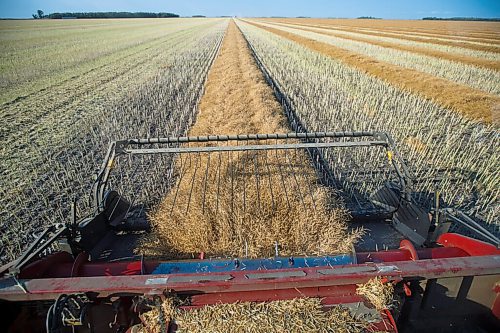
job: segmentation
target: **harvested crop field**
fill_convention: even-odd
[[[57,222],[69,222],[70,202],[77,198],[77,211],[80,219],[94,212],[90,198],[93,177],[98,171],[109,142],[121,138],[178,135],[184,134],[195,111],[207,73],[227,25],[227,19],[185,19],[173,20],[153,19],[119,20],[28,21],[0,21],[0,60],[2,64],[0,75],[0,103],[2,148],[0,152],[0,195],[2,206],[0,213],[0,257],[2,262],[13,259],[47,226]],[[157,176],[165,178],[164,172],[157,171]],[[148,182],[156,182],[156,178],[150,176]],[[154,189],[149,195],[157,195]]]
[[[384,130],[393,135],[413,174],[414,187],[421,193],[417,199],[425,201],[426,194],[438,191],[446,197],[445,204],[458,207],[484,221],[496,225],[499,217],[498,190],[499,171],[496,165],[499,146],[497,134],[500,105],[500,73],[497,68],[500,61],[498,52],[474,50],[455,46],[436,44],[433,40],[423,38],[418,42],[400,38],[397,30],[390,38],[364,34],[366,21],[360,20],[360,26],[355,28],[353,21],[346,20],[347,30],[342,26],[343,20],[275,19],[250,19],[241,21],[240,25],[261,62],[292,103],[302,123],[310,132],[334,128],[345,130]],[[374,155],[351,155],[337,158],[348,163],[354,159],[358,165],[372,159]],[[500,33],[498,23],[485,24],[492,35]],[[491,39],[486,46],[496,48],[499,44]],[[344,163],[332,162],[338,170]],[[359,180],[355,175],[346,184]],[[439,57],[440,52],[448,53],[448,57]],[[457,61],[465,56],[469,61]],[[492,66],[483,66],[485,61]],[[466,30],[469,23],[463,23]],[[361,191],[368,191],[363,185]]]
[[[413,32],[418,33],[424,33],[449,36],[458,37],[462,36],[470,38],[478,38],[485,37],[500,40],[498,34],[499,30],[498,23],[480,22],[427,21],[407,20],[368,20],[358,19],[354,20],[346,19],[302,19],[277,19],[286,21],[304,24],[316,24],[336,26],[357,29],[373,29],[385,31]]]
[[[179,174],[176,186],[150,215],[154,228],[154,233],[143,241],[141,252],[150,255],[191,255],[203,252],[210,256],[219,256],[223,255],[260,257],[274,255],[276,243],[282,255],[302,255],[344,253],[350,250],[360,232],[348,233],[347,228],[349,214],[332,191],[317,184],[317,176],[304,152],[285,153],[280,152],[250,152],[225,156],[220,153],[213,156],[181,157],[176,166]],[[188,133],[192,136],[222,133],[229,134],[260,133],[283,133],[290,132],[280,106],[255,63],[244,38],[233,22],[229,26],[219,55],[215,61],[207,80],[205,93],[200,102],[200,109],[196,121]],[[301,190],[308,194],[301,197]]]
[[[495,269],[492,256],[481,256],[476,265],[472,250],[457,243],[480,244],[477,252],[493,252],[493,247],[461,237],[470,236],[493,243],[500,230],[500,24],[356,20],[262,18],[202,18],[56,21],[40,16],[38,20],[0,21],[0,136],[3,144],[0,150],[0,264],[6,280],[6,296],[19,300],[51,299],[64,288],[81,290],[82,294],[59,297],[51,307],[21,305],[38,318],[46,309],[48,326],[66,325],[64,310],[68,305],[113,330],[160,332],[176,329],[180,332],[354,332],[395,331],[395,326],[418,323],[415,309],[434,311],[430,292],[441,293],[437,280],[469,274],[458,268],[465,263],[469,271],[487,274]],[[476,293],[468,276],[456,285],[458,309],[465,304],[461,294]],[[33,256],[19,254],[41,247]]]
[[[333,58],[338,59],[352,66],[407,90],[418,93],[435,101],[447,108],[455,110],[472,119],[478,119],[487,122],[492,122],[497,108],[500,103],[500,97],[494,94],[488,94],[474,87],[469,87],[460,83],[440,78],[411,68],[403,68],[397,65],[380,61],[372,57],[353,52],[329,43],[295,34],[291,32],[271,27],[263,27],[269,31],[294,41]],[[491,83],[497,88],[495,81]]]
[[[388,48],[404,51],[440,58],[471,65],[475,65],[496,70],[500,70],[500,62],[490,59],[494,57],[482,58],[473,57],[474,52],[466,52],[462,51],[461,54],[456,54],[448,52],[444,48],[440,49],[431,47],[432,45],[421,43],[406,43],[396,39],[397,38],[383,38],[383,36],[376,36],[379,38],[373,39],[368,38],[362,34],[356,32],[350,33],[343,30],[338,32],[338,30],[306,25],[300,25],[302,30],[320,33],[340,38],[347,37],[352,40]],[[297,27],[293,25],[285,25],[283,26]]]
[[[77,198],[77,216],[82,219],[95,213],[90,192],[93,180],[110,141],[124,139],[192,135],[294,132],[281,108],[285,103],[306,131],[385,131],[392,136],[410,169],[416,200],[430,211],[433,193],[439,192],[443,207],[456,207],[497,233],[500,213],[498,198],[500,185],[498,123],[500,108],[500,27],[498,23],[390,21],[384,20],[236,19],[215,19],[32,21],[0,21],[0,101],[2,145],[0,179],[0,258],[3,263],[16,257],[49,224],[69,221],[71,201]],[[361,149],[330,154],[324,158],[337,177],[335,189],[319,183],[317,172],[305,151],[179,155],[139,169],[143,176],[138,182],[127,177],[131,202],[142,202],[156,233],[143,241],[139,253],[188,258],[203,251],[212,256],[267,256],[276,254],[322,254],[347,252],[360,233],[348,230],[352,206],[363,206],[353,196],[366,198],[385,181],[380,155]],[[272,80],[282,95],[277,99],[268,83]]]
[[[344,33],[354,33],[362,36],[369,37],[371,36],[379,38],[396,38],[401,41],[408,42],[424,43],[426,43],[428,48],[439,48],[443,46],[450,47],[460,48],[467,52],[479,51],[496,53],[500,53],[500,47],[497,39],[480,39],[456,36],[451,36],[434,34],[409,33],[399,30],[389,30],[371,29],[365,28],[359,29],[340,26],[317,24],[311,22],[308,24],[285,20],[281,20],[277,22],[284,23],[293,24],[306,27],[313,27],[327,29],[337,32]]]

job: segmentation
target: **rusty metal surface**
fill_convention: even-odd
[[[95,292],[102,296],[119,293],[156,294],[161,295],[164,291],[171,290],[193,293],[235,292],[333,286],[363,283],[376,276],[380,276],[397,281],[404,279],[424,279],[463,276],[494,275],[500,275],[500,254],[486,256],[476,257],[449,258],[425,260],[362,264],[357,266],[371,268],[358,272],[346,272],[341,269],[336,273],[335,268],[324,267],[275,270],[277,272],[299,272],[298,276],[267,279],[249,279],[245,276],[252,272],[238,272],[224,273],[225,277],[224,281],[214,281],[214,276],[222,273],[202,274],[139,275],[125,276],[117,276],[81,277],[52,279],[15,280],[11,277],[0,281],[0,299],[11,300],[30,300],[53,299],[62,293]],[[171,278],[192,275],[195,282],[172,282]],[[331,268],[329,274],[320,274],[319,270],[324,271]],[[206,279],[200,278],[207,275]],[[348,265],[352,267],[357,265]],[[262,273],[258,271],[253,273]]]

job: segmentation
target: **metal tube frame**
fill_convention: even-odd
[[[108,150],[93,187],[94,206],[98,212],[102,211],[106,187],[116,158],[123,155],[138,154],[165,154],[236,151],[294,149],[318,150],[318,148],[340,148],[382,146],[388,151],[392,151],[391,163],[400,181],[401,191],[406,199],[410,200],[410,188],[412,184],[410,174],[393,141],[389,134],[382,132],[361,132],[317,132],[295,133],[256,134],[234,135],[222,135],[179,137],[153,138],[121,140],[110,143]],[[197,143],[241,141],[285,140],[296,139],[303,141],[299,143],[295,143],[252,145],[237,145],[186,147],[179,147],[179,144],[190,143]],[[319,139],[330,138],[337,139],[346,138],[351,139],[364,137],[372,138],[369,140],[345,142],[318,142]],[[147,145],[158,145],[159,147],[147,148],[136,148]],[[167,145],[167,147],[160,146]]]

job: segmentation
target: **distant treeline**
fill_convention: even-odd
[[[425,17],[421,19],[424,20],[437,20],[456,21],[484,21],[499,22],[500,20],[500,18],[486,18],[466,17],[455,17],[447,18],[429,17]]]
[[[88,19],[121,18],[170,18],[179,17],[179,15],[173,13],[161,12],[157,13],[147,12],[66,12],[62,13],[53,13],[46,15],[36,17],[33,15],[34,18],[53,19],[73,18],[80,19]]]
[[[382,18],[380,18],[369,16],[360,16],[362,17],[357,17],[357,19],[371,19],[378,20]]]

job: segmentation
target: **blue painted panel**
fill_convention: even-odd
[[[250,259],[234,259],[230,260],[226,259],[192,260],[169,262],[165,262],[158,265],[152,273],[153,274],[205,273],[252,270],[266,270],[292,268],[300,268],[326,266],[346,265],[354,263],[351,255],[345,255],[317,257],[285,257]]]

